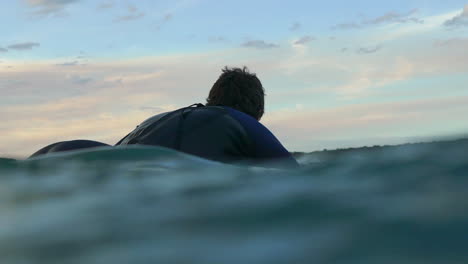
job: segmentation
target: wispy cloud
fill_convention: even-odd
[[[145,14],[144,12],[140,12],[135,6],[131,5],[127,7],[128,14],[126,15],[120,16],[115,19],[114,21],[117,22],[123,22],[135,20],[139,19],[145,16]]]
[[[9,51],[8,50],[4,48],[0,47],[0,53],[4,53]]]
[[[209,41],[214,42],[226,42],[229,40],[225,37],[221,36],[214,36],[216,37],[211,37],[210,36]]]
[[[25,42],[23,43],[18,43],[10,45],[7,48],[11,50],[16,50],[20,51],[25,50],[30,50],[34,48],[35,47],[39,47],[40,45],[39,43],[33,42]]]
[[[342,23],[332,26],[332,29],[337,30],[357,29],[361,27],[361,24],[359,24],[354,22],[351,22],[347,23]]]
[[[452,46],[468,47],[468,38],[449,38],[451,39],[441,40],[437,40],[434,42],[434,46],[439,47],[450,46],[454,47]]]
[[[113,3],[115,2],[105,2],[101,3],[99,6],[98,4],[98,9],[108,9],[113,8],[115,4]]]
[[[414,14],[417,13],[417,9],[413,9],[405,13],[391,12],[389,12],[381,16],[368,20],[363,21],[362,23],[365,24],[375,25],[385,23],[409,23],[407,22],[414,23],[423,23],[423,20],[413,17]]]
[[[311,42],[311,41],[315,40],[315,38],[311,36],[304,36],[302,37],[293,43],[296,45],[304,45]]]
[[[295,31],[301,28],[301,24],[297,22],[294,22],[289,28],[290,31]]]
[[[396,25],[389,24],[382,28],[382,32],[378,40],[380,43],[396,39],[400,39],[409,36],[414,35],[427,34],[432,32],[436,35],[435,31],[439,30],[444,23],[446,21],[450,19],[459,14],[459,11],[451,11],[445,13],[437,14],[423,17],[424,23],[407,23],[403,25],[401,24]]]
[[[173,19],[173,14],[171,13],[167,13],[163,15],[161,19],[157,22],[155,28],[157,29],[155,30],[160,30],[163,26],[163,25],[167,23]]]
[[[468,26],[468,4],[466,5],[465,5],[463,10],[462,13],[444,22],[444,26],[449,27],[461,27]]]
[[[89,77],[75,76],[71,76],[70,79],[71,80],[73,84],[81,85],[85,85],[91,82],[92,80],[93,82],[93,79]]]
[[[146,111],[154,113],[160,113],[164,111],[165,110],[167,110],[163,107],[151,106],[143,106],[139,108],[143,111]]]
[[[279,45],[272,43],[268,43],[263,40],[249,40],[251,41],[247,41],[242,44],[243,47],[259,49],[268,49],[275,48],[279,47]]]
[[[417,12],[417,9],[413,9],[404,13],[393,12],[393,11],[385,13],[385,14],[380,16],[368,19],[365,19],[359,22],[353,21],[355,22],[350,22],[342,23],[332,26],[332,29],[339,30],[357,29],[360,28],[373,25],[378,25],[390,23],[424,23],[424,21],[414,16]]]
[[[116,22],[122,22],[135,20],[140,18],[144,17],[144,13],[138,13],[136,14],[131,14],[123,16],[121,16],[115,19]]]
[[[166,22],[172,19],[173,18],[173,14],[169,13],[166,13],[163,17],[163,21]]]
[[[11,89],[21,89],[28,85],[30,85],[31,84],[24,80],[10,79],[5,79],[0,81],[0,86],[1,84],[2,88]]]
[[[67,62],[55,64],[57,66],[74,66],[78,65],[79,62],[77,61],[69,61],[71,62]]]
[[[34,10],[33,14],[40,17],[55,15],[63,14],[64,9],[71,4],[81,1],[79,0],[25,0],[28,5],[34,9]]]
[[[357,51],[358,54],[369,54],[374,53],[380,50],[383,47],[380,45],[375,45],[377,46],[367,47],[360,47]]]

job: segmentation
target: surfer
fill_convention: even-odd
[[[264,113],[264,89],[260,81],[254,73],[250,73],[247,67],[239,68],[232,68],[224,67],[222,73],[209,92],[206,105],[198,104],[154,116],[148,119],[142,123],[115,145],[139,144],[161,146],[177,150],[205,158],[228,163],[247,162],[257,164],[270,164],[267,166],[297,166],[297,162],[272,133],[259,122]]]
[[[298,166],[297,162],[272,133],[259,122],[264,113],[264,89],[260,81],[254,73],[250,73],[247,67],[239,68],[231,68],[225,67],[217,81],[213,85],[209,93],[206,104],[196,104],[173,111],[159,114],[148,119],[139,125],[131,132],[119,141],[115,146],[136,144],[160,146],[173,149],[212,160],[230,163],[245,162],[251,164],[265,165],[271,167]],[[52,152],[102,146],[107,144],[94,141],[79,140],[54,143],[34,153],[31,157]]]

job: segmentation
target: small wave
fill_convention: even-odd
[[[468,185],[468,159],[464,144],[435,144],[431,144],[332,152],[321,152],[297,155],[303,167],[292,170],[269,169],[223,164],[202,159],[167,149],[154,147],[104,148],[48,155],[29,160],[0,159],[0,262],[8,263],[237,263],[468,263],[466,248],[468,241],[468,202],[465,198]]]

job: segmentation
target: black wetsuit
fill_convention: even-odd
[[[65,141],[54,143],[42,148],[34,153],[29,157],[32,158],[41,155],[57,152],[67,151],[97,147],[110,146],[110,145],[103,143],[95,141],[87,140],[73,140],[69,141]]]
[[[229,163],[245,161],[257,164],[268,163],[270,167],[298,166],[297,162],[268,129],[251,116],[231,108],[222,106],[204,106],[198,103],[196,107],[188,107],[154,116],[143,122],[134,130],[115,145],[123,145],[136,144],[162,146],[209,159]]]

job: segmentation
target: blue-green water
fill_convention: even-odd
[[[468,159],[466,146],[456,145],[445,147],[429,145],[364,152],[351,152],[331,157],[309,154],[298,157],[303,167],[295,170],[268,169],[221,164],[155,147],[134,147],[123,149],[100,148],[95,150],[56,154],[27,161],[0,159],[0,263],[18,264],[31,263],[234,263],[468,263]]]

